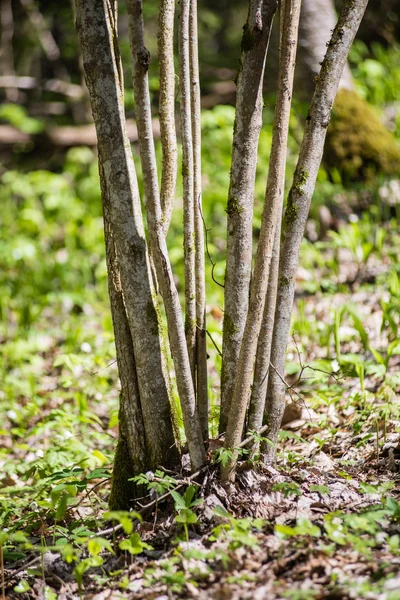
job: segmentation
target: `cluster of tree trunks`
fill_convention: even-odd
[[[175,85],[173,34],[174,0],[162,0],[159,20],[160,122],[163,163],[160,187],[155,156],[148,77],[150,55],[145,45],[142,0],[127,0],[131,57],[140,160],[142,167],[148,237],[144,234],[143,216],[124,112],[122,71],[118,45],[116,0],[77,0],[77,27],[98,142],[99,167],[102,192],[109,288],[121,385],[120,430],[110,504],[114,507],[126,507],[137,492],[129,476],[158,466],[177,467],[180,451],[176,406],[170,390],[168,363],[169,352],[173,361],[187,445],[193,471],[205,464],[205,442],[208,437],[208,415],[205,306],[204,246],[201,212],[200,107],[197,37],[197,8],[195,0],[181,0],[178,37],[180,122],[182,146],[185,318],[183,314],[169,259],[166,238],[175,194],[177,153],[174,101]],[[221,479],[227,484],[233,480],[243,434],[266,424],[269,443],[261,450],[266,461],[273,461],[285,403],[284,369],[299,252],[318,171],[333,103],[345,70],[348,53],[365,10],[368,0],[347,0],[335,26],[316,81],[293,182],[282,219],[286,153],[300,15],[301,0],[281,1],[279,71],[272,143],[261,228],[255,261],[252,266],[252,236],[253,202],[258,143],[261,126],[263,81],[272,24],[278,0],[250,0],[237,77],[236,113],[227,212],[228,218],[220,428],[228,456],[221,469]],[[167,321],[169,348],[163,333],[158,306],[162,301]]]

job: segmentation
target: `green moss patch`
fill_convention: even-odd
[[[381,175],[391,176],[400,172],[400,147],[392,134],[381,122],[378,115],[369,104],[354,92],[344,89],[339,91],[333,108],[331,122],[328,130],[324,156],[324,164],[328,172],[337,171],[344,182],[361,181],[370,181]]]

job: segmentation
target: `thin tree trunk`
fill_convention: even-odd
[[[234,450],[233,456],[221,471],[223,481],[233,480],[235,475],[234,470],[237,458],[236,449],[241,441],[246,412],[250,396],[253,367],[262,320],[267,290],[272,252],[275,236],[276,226],[279,219],[283,197],[283,185],[286,161],[287,143],[297,41],[298,25],[301,0],[283,0],[282,5],[282,45],[272,143],[264,209],[262,217],[261,230],[251,288],[249,308],[240,352],[235,386],[231,404],[224,446]]]
[[[162,163],[161,186],[160,194],[165,236],[167,234],[171,219],[174,203],[177,173],[177,165],[178,153],[175,123],[175,80],[174,57],[174,24],[175,0],[161,0],[159,13],[158,32],[158,57],[160,84],[159,113],[162,153]]]
[[[202,212],[201,174],[201,100],[198,55],[197,8],[197,0],[191,0],[190,5],[189,34],[190,66],[191,98],[193,153],[193,185],[194,207],[195,243],[195,268],[196,290],[196,392],[199,415],[204,439],[208,439],[208,393],[207,370],[206,327],[206,305],[204,239]]]
[[[268,382],[268,377],[275,311],[278,280],[280,247],[281,239],[282,207],[281,203],[276,229],[266,298],[263,317],[257,348],[253,382],[250,402],[248,414],[247,427],[247,431],[257,431],[261,428],[263,420]],[[282,49],[283,31],[285,24],[280,13],[279,25],[280,23],[280,31],[278,57]],[[252,448],[253,455],[259,452],[259,444],[255,442]],[[282,188],[284,194],[284,186],[285,182],[283,177]]]
[[[281,223],[282,215],[280,215],[277,224],[271,262],[267,294],[262,323],[257,348],[253,383],[249,410],[247,427],[248,431],[257,431],[261,428],[263,421],[268,383],[269,370],[276,303],[278,283],[279,261],[281,234]],[[258,445],[256,444],[253,450],[257,451]]]
[[[60,60],[60,51],[52,33],[48,27],[44,18],[34,0],[19,0],[26,12],[29,21],[32,27],[35,31],[40,44],[48,60],[53,63],[56,75],[61,79],[69,80],[68,72],[64,65]]]
[[[102,196],[105,227],[112,232],[118,262],[125,309],[133,344],[137,378],[145,432],[148,467],[153,468],[161,464],[175,465],[179,456],[175,442],[170,411],[170,401],[166,359],[162,351],[160,337],[161,333],[156,301],[152,283],[137,182],[129,141],[127,136],[123,102],[123,85],[117,40],[115,4],[105,0],[77,0],[77,28],[83,59],[86,81],[90,96],[98,141],[99,167],[103,192]]]
[[[241,57],[237,80],[236,115],[233,138],[230,184],[226,211],[228,216],[227,225],[227,257],[225,281],[225,295],[221,383],[221,405],[219,429],[222,434],[226,429],[235,382],[241,343],[248,310],[250,281],[252,266],[252,230],[254,189],[259,135],[262,123],[262,111],[263,105],[262,92],[265,63],[273,18],[277,7],[277,0],[250,0],[248,18],[244,28]]]
[[[196,286],[195,263],[195,250],[193,168],[193,148],[191,114],[190,56],[189,45],[190,0],[181,0],[181,9],[179,21],[179,73],[182,155],[183,198],[184,220],[184,261],[185,283],[185,330],[193,381],[195,381],[195,355],[196,333]]]
[[[288,199],[283,222],[284,240],[280,259],[279,280],[271,358],[274,368],[270,373],[268,385],[266,408],[269,426],[266,435],[272,442],[276,443],[285,406],[285,387],[275,370],[280,374],[284,372],[289,331],[295,291],[295,281],[300,249],[319,167],[321,162],[326,133],[333,104],[351,46],[366,8],[368,0],[347,0],[345,4],[328,46],[317,81],[307,121],[292,185]],[[265,457],[267,462],[273,461],[275,456],[275,446],[268,445],[265,449]]]
[[[150,247],[166,311],[171,350],[174,361],[178,390],[181,402],[185,429],[192,466],[195,471],[205,463],[205,454],[199,419],[196,408],[194,386],[192,378],[178,293],[174,282],[165,239],[153,136],[150,98],[148,82],[148,69],[150,62],[150,55],[144,44],[144,26],[142,12],[142,0],[127,0],[129,27],[129,34],[133,67],[133,83],[137,116],[139,146],[145,193],[147,201],[146,205]]]

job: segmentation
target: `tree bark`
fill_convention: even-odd
[[[148,466],[145,435],[136,370],[132,339],[126,314],[123,298],[119,271],[109,217],[104,218],[107,268],[109,274],[108,287],[115,339],[117,362],[121,385],[119,416],[119,432],[109,505],[112,510],[126,510],[130,508],[132,500],[136,495],[136,486],[127,479],[147,470]],[[104,187],[101,193],[106,194]]]
[[[280,261],[279,280],[271,358],[271,362],[274,366],[269,375],[266,409],[268,421],[268,427],[266,435],[272,442],[276,443],[285,406],[285,386],[275,370],[280,374],[284,373],[286,354],[295,289],[295,281],[301,242],[303,237],[312,196],[322,156],[327,129],[333,104],[347,59],[349,51],[369,0],[347,0],[335,28],[318,76],[302,142],[293,182],[288,199],[283,222],[283,232],[284,238]],[[265,460],[270,463],[275,457],[275,446],[268,445],[265,449]]]
[[[201,100],[199,70],[198,53],[197,8],[197,0],[191,0],[190,4],[189,27],[190,80],[191,88],[191,116],[193,151],[193,186],[194,208],[195,246],[195,272],[196,294],[196,389],[197,403],[203,438],[208,440],[208,390],[207,367],[206,330],[206,300],[205,277],[204,232],[202,214],[201,158]]]
[[[237,76],[236,116],[234,128],[230,184],[226,211],[228,216],[227,223],[227,256],[224,295],[225,299],[224,314],[221,383],[221,404],[219,430],[222,434],[226,429],[235,382],[241,343],[248,310],[250,281],[252,266],[252,226],[254,189],[259,135],[262,123],[262,113],[263,103],[262,94],[264,70],[272,23],[278,0],[266,0],[262,3],[258,0],[250,0],[248,18],[244,28],[240,64]]]
[[[183,199],[184,219],[184,262],[185,284],[185,331],[193,380],[195,383],[195,355],[196,333],[196,288],[195,265],[195,250],[193,168],[193,147],[191,113],[190,55],[189,40],[190,0],[181,0],[181,8],[179,20],[179,73],[182,156]]]
[[[3,0],[0,5],[1,36],[0,49],[0,63],[2,67],[2,74],[10,79],[10,80],[15,79],[14,56],[13,41],[14,31],[14,23],[12,5],[11,0]],[[6,99],[10,102],[17,102],[19,94],[18,85],[6,87]]]
[[[158,57],[160,84],[159,113],[162,153],[162,167],[160,196],[163,215],[164,234],[167,235],[172,215],[174,203],[177,173],[177,167],[178,153],[175,123],[175,80],[174,57],[174,24],[175,0],[161,0],[158,25]]]
[[[253,367],[264,309],[273,247],[277,223],[280,218],[286,160],[287,143],[297,41],[298,25],[301,0],[283,0],[282,5],[282,45],[275,112],[272,143],[264,209],[251,289],[249,308],[241,346],[234,389],[225,440],[225,447],[234,451],[233,456],[221,471],[222,480],[226,482],[234,479],[237,456],[236,449],[241,441],[246,412],[250,396]]]
[[[98,140],[99,164],[102,188],[103,212],[106,230],[112,232],[119,268],[123,299],[133,345],[138,386],[145,433],[148,468],[177,463],[178,457],[172,426],[166,358],[162,351],[160,337],[161,333],[156,300],[152,283],[137,182],[129,141],[127,136],[123,102],[123,86],[117,41],[115,4],[107,0],[77,0],[77,28],[82,54],[87,86],[89,91]]]
[[[281,236],[281,226],[282,214],[280,214],[278,220],[276,230],[271,262],[267,294],[256,354],[256,358],[253,383],[248,417],[247,428],[248,431],[258,431],[261,427],[263,423],[269,372],[272,341],[278,284],[280,246]],[[258,446],[257,443],[252,450],[257,453]]]
[[[150,247],[166,311],[172,356],[174,361],[178,390],[181,402],[185,430],[193,471],[199,468],[205,463],[205,453],[198,414],[196,409],[194,384],[192,378],[179,297],[174,281],[166,244],[158,181],[154,143],[152,132],[151,108],[148,81],[148,69],[150,61],[150,55],[144,44],[144,26],[142,12],[142,0],[127,0],[129,27],[129,34],[133,68],[133,83],[136,106],[140,155],[143,175]]]

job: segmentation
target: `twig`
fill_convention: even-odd
[[[91,376],[93,376],[104,370],[105,370],[116,363],[117,361],[116,359],[104,367],[95,372],[92,372],[88,374]]]
[[[303,365],[301,358],[301,353],[298,346],[294,333],[292,336],[293,342],[298,358],[300,366],[300,372],[297,379],[293,385],[296,385],[300,380],[305,369],[309,369],[315,372],[320,372],[329,376],[333,378],[337,382],[344,378],[339,376],[334,373],[335,372],[328,371],[308,365]]]
[[[18,574],[31,567],[41,562],[41,556],[38,556],[24,564],[5,578],[4,583],[6,583],[11,580],[15,578]]]
[[[212,230],[211,229],[207,229],[205,221],[202,210],[201,201],[200,196],[198,199],[198,206],[200,215],[203,223],[205,234],[205,247],[208,258],[212,266],[211,275],[212,279],[216,284],[222,288],[226,287],[215,279],[214,272],[216,265],[216,264],[213,260],[209,251],[208,240],[208,232]]]
[[[279,372],[272,362],[270,362],[270,365],[278,377],[289,391],[292,392],[305,404],[305,401],[302,395],[293,388],[293,385],[288,384],[284,378]]]
[[[216,343],[208,330],[206,330],[207,335],[208,335],[217,351],[220,356],[222,357],[222,353],[220,349],[218,347]]]
[[[107,481],[111,479],[111,477],[110,477],[103,479],[97,483],[88,490],[87,491],[85,495],[75,506],[72,507],[70,507],[75,509],[75,508],[79,507],[82,503],[96,488],[101,486],[102,485]]]

